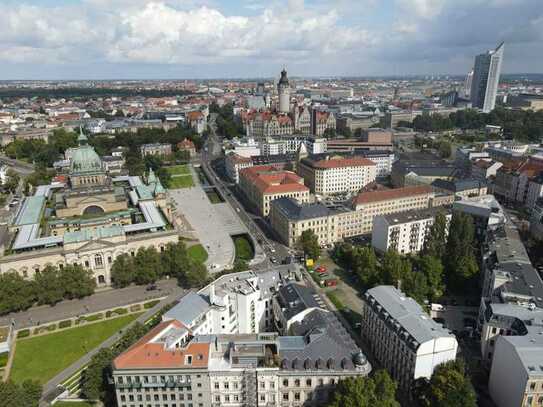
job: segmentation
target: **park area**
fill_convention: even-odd
[[[169,173],[171,177],[168,183],[167,187],[171,189],[187,188],[194,186],[192,175],[189,166],[186,164],[182,165],[178,165],[170,167],[166,167],[167,172]]]
[[[76,361],[88,352],[96,347],[108,338],[126,326],[141,314],[137,313],[79,327],[65,330],[60,332],[42,335],[25,339],[18,339],[16,345],[13,366],[9,377],[18,384],[27,379],[36,380],[43,384]]]
[[[196,244],[187,248],[187,253],[190,258],[199,263],[203,263],[207,260],[208,256],[208,254],[204,247],[200,244]]]

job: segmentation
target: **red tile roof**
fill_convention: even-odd
[[[121,369],[146,368],[200,368],[207,367],[209,355],[209,343],[190,343],[184,348],[178,348],[166,350],[164,342],[153,342],[153,339],[171,327],[178,328],[184,327],[179,321],[173,320],[169,320],[161,323],[144,336],[127,350],[113,360],[114,368]],[[188,355],[192,355],[192,362],[190,365],[185,363]]]
[[[315,168],[325,169],[345,167],[370,166],[375,166],[376,164],[372,161],[366,158],[362,157],[343,158],[341,157],[332,157],[328,159],[322,159],[317,161],[309,160],[304,160],[304,162],[310,162],[312,167]]]
[[[240,177],[244,177],[248,179],[249,182],[253,183],[260,192],[264,194],[269,194],[293,192],[308,192],[309,190],[303,183],[303,179],[294,173],[289,171],[281,171],[270,165],[263,165],[242,169],[240,172]]]
[[[374,202],[385,201],[407,197],[417,195],[429,194],[434,190],[428,185],[423,185],[419,186],[411,186],[400,188],[359,193],[354,202],[355,205],[370,203]]]
[[[186,115],[187,120],[190,122],[198,120],[202,118],[203,118],[203,113],[200,111],[191,111],[193,112],[188,112]]]
[[[185,138],[185,139],[178,143],[177,146],[180,149],[194,149],[195,147],[194,142],[193,144],[192,140]]]

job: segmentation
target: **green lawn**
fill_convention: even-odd
[[[65,401],[59,401],[52,406],[57,407],[93,407],[97,405],[89,402],[79,402],[75,401],[71,402]]]
[[[204,247],[200,244],[199,244],[192,246],[187,249],[188,256],[195,260],[202,263],[206,261],[208,257],[208,254]]]
[[[36,380],[43,384],[94,348],[139,316],[141,314],[132,314],[106,321],[59,332],[17,341],[14,362],[11,372],[10,377],[14,382],[21,382],[26,379]]]
[[[250,261],[254,256],[253,250],[250,243],[245,236],[239,236],[234,238],[235,249],[236,259]]]
[[[176,165],[178,166],[166,167],[166,170],[172,175],[186,175],[190,174],[190,171],[188,165]]]
[[[178,175],[172,176],[168,183],[168,188],[173,189],[185,188],[194,186],[193,177],[189,174],[190,175]]]
[[[210,192],[206,192],[206,194],[211,203],[214,204],[222,203],[223,201],[220,197],[217,192],[213,191],[208,191]]]

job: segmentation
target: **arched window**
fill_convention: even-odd
[[[98,284],[105,284],[105,279],[104,275],[100,275],[96,278],[98,279]]]

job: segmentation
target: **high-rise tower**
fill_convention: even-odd
[[[279,97],[279,107],[278,109],[280,113],[289,113],[290,109],[290,88],[286,70],[284,68],[281,72],[281,76],[277,86]]]
[[[462,90],[462,94],[461,97],[468,99],[470,99],[471,89],[474,71],[473,72],[473,68],[468,74],[465,79]]]
[[[472,106],[483,110],[486,114],[494,109],[497,91],[501,70],[504,48],[503,41],[496,49],[476,56],[475,61],[474,71],[471,88],[471,95]]]

